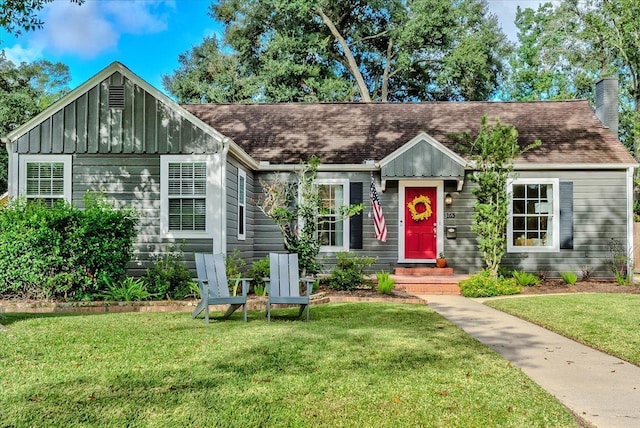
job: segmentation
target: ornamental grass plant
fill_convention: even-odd
[[[354,303],[314,306],[310,322],[293,321],[298,308],[278,310],[279,321],[267,323],[263,312],[249,312],[249,323],[241,322],[241,315],[206,325],[200,319],[192,320],[188,313],[116,313],[95,315],[35,314],[6,314],[0,321],[8,327],[0,336],[0,426],[23,427],[47,426],[82,427],[126,426],[133,427],[219,427],[296,426],[389,427],[410,426],[471,427],[489,426],[518,427],[567,427],[578,426],[566,409],[517,369],[425,306],[375,303]]]

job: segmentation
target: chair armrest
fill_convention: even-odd
[[[309,296],[311,295],[312,288],[313,288],[312,284],[315,283],[316,279],[314,278],[301,278],[300,281],[306,283],[306,295]]]
[[[249,281],[250,281],[254,278],[236,278],[240,281],[242,281],[242,295],[246,298],[248,293],[249,295]]]

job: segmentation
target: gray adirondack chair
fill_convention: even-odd
[[[266,314],[269,322],[270,320],[272,304],[287,304],[300,305],[300,311],[297,316],[300,317],[306,308],[306,320],[309,321],[309,307],[311,290],[314,279],[308,278],[299,278],[299,266],[297,254],[286,254],[270,253],[270,277],[265,279],[268,295]],[[306,283],[306,294],[300,295],[300,287],[301,283]]]
[[[227,319],[241,306],[243,307],[243,320],[247,322],[247,306],[246,304],[250,278],[239,278],[242,282],[242,295],[238,296],[231,296],[229,292],[229,285],[227,277],[224,259],[222,254],[213,254],[195,253],[195,258],[198,277],[198,281],[201,295],[201,300],[195,309],[192,313],[192,318],[197,317],[201,312],[205,311],[205,322],[209,323],[209,305],[231,305],[222,318]]]

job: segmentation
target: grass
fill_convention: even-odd
[[[578,426],[566,409],[517,369],[425,306],[395,304],[353,303],[313,306],[309,323],[289,319],[298,309],[275,311],[282,317],[268,325],[262,312],[250,312],[250,323],[244,324],[236,313],[231,320],[211,322],[208,326],[184,313],[141,313],[82,315],[7,314],[0,321],[10,329],[0,334],[0,426],[23,427],[45,426],[86,427],[98,426],[285,427],[386,427],[409,426],[438,427],[559,427]]]
[[[577,294],[573,295],[554,295],[492,300],[487,302],[487,305],[530,321],[563,335],[637,365],[640,365],[640,333],[638,317],[640,310],[640,295],[620,294]]]

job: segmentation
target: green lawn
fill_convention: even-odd
[[[622,294],[576,294],[574,295],[554,295],[493,300],[487,301],[487,305],[525,319],[600,350],[640,366],[640,295]]]
[[[577,426],[569,413],[557,401],[505,361],[425,306],[378,303],[314,305],[309,323],[282,318],[268,325],[262,312],[250,312],[250,323],[242,323],[238,313],[227,321],[217,321],[207,325],[185,313],[140,313],[85,315],[41,315],[7,314],[0,321],[10,329],[0,334],[0,426],[23,427],[49,426],[292,427],[318,426],[389,427],[560,427]],[[290,315],[298,310],[275,311],[279,315]]]

